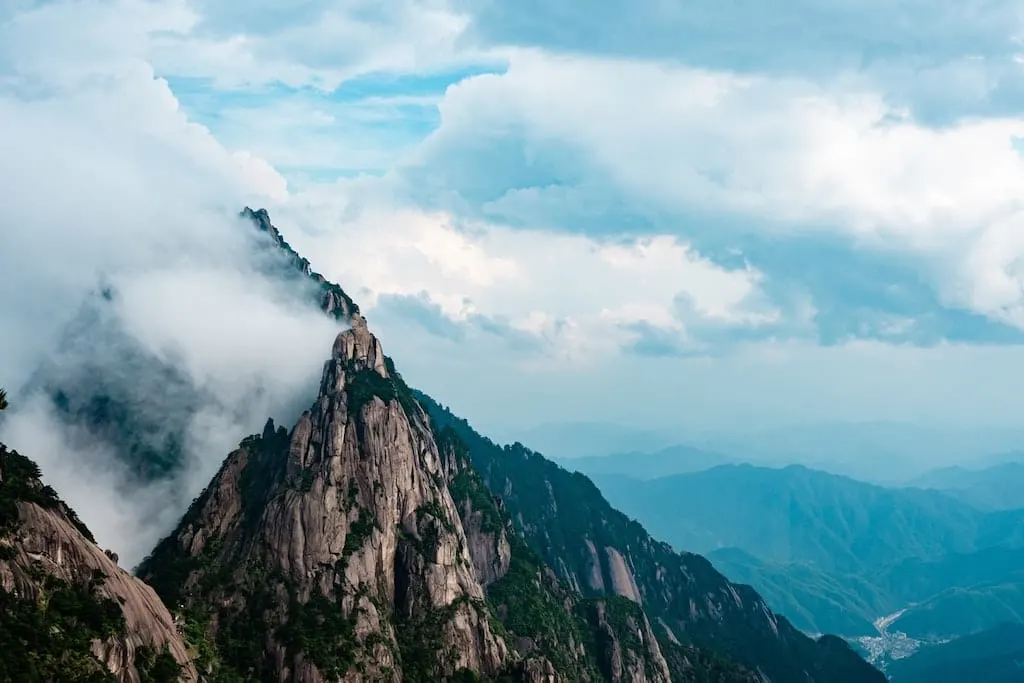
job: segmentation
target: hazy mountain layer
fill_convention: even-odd
[[[283,278],[304,277],[318,294],[306,300],[353,326],[336,340],[315,400],[290,431],[268,424],[263,433],[243,440],[176,528],[139,569],[173,609],[200,674],[210,681],[522,680],[527,681],[882,681],[883,677],[836,637],[811,640],[772,613],[753,590],[729,583],[700,556],[676,553],[610,507],[585,477],[569,473],[521,447],[499,448],[421,395],[421,407],[340,287],[324,281],[285,243],[264,212],[244,212],[283,254]],[[118,444],[131,444],[140,437],[132,432],[161,401],[157,392],[150,402],[107,396],[126,409],[115,419],[103,411],[72,415],[88,431]],[[148,475],[146,454],[128,448],[125,460]]]
[[[756,587],[772,606],[809,632],[837,632],[849,636],[873,635],[875,619],[903,610],[889,628],[922,638],[964,635],[1024,616],[1020,600],[1024,578],[1024,546],[1021,542],[1022,516],[1018,511],[986,513],[935,490],[885,488],[796,466],[774,469],[740,465],[648,481],[610,476],[596,478],[611,501],[678,546],[704,550],[720,570]]]

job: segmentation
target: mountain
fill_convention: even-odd
[[[742,465],[724,465],[706,471],[647,481],[611,476],[594,478],[611,503],[650,527],[653,533],[678,547],[704,552],[727,547],[737,547],[761,559],[776,562],[807,562],[829,572],[856,573],[879,569],[907,557],[930,558],[949,552],[974,550],[982,512],[939,492],[912,489],[895,490],[797,466],[776,469]]]
[[[509,438],[533,445],[558,460],[566,460],[589,457],[598,458],[607,454],[631,451],[654,451],[671,446],[675,440],[672,436],[654,430],[637,428],[604,422],[565,422],[545,424],[517,431]]]
[[[987,683],[1018,683],[1024,679],[1024,624],[1008,623],[999,625],[983,632],[950,641],[921,651],[909,657],[895,661],[888,668],[893,683],[959,683],[970,680],[983,681]]]
[[[944,639],[979,632],[1005,622],[1024,623],[1024,566],[1014,574],[999,581],[964,586],[956,585],[909,607],[893,620],[893,628],[915,638],[931,640]]]
[[[288,247],[262,210],[244,212],[276,246],[290,272],[313,283],[307,301],[352,325],[336,339],[315,399],[290,430],[267,423],[262,433],[244,439],[174,529],[137,569],[173,610],[204,681],[387,681],[481,680],[562,681],[793,681],[851,683],[885,680],[838,637],[808,638],[771,612],[753,589],[730,583],[701,556],[676,553],[612,508],[584,475],[572,474],[519,445],[499,448],[435,402],[407,386],[350,299],[338,286],[323,281]],[[131,426],[145,422],[131,411],[150,411],[161,400],[158,391],[146,403],[123,402],[127,419],[111,421],[108,413],[79,416],[89,429],[120,444],[132,444]]]
[[[216,680],[384,681],[489,680],[619,680],[642,681],[703,680],[718,671],[721,680],[753,680],[753,674],[686,646],[665,642],[665,653],[640,606],[614,595],[588,600],[568,589],[508,528],[508,521],[478,479],[457,436],[449,430],[437,431],[358,314],[338,338],[324,372],[319,397],[290,432],[268,422],[262,434],[244,440],[172,533],[138,569],[169,604],[180,605],[198,651],[210,653],[197,663]]]
[[[612,507],[584,474],[571,473],[518,443],[502,447],[477,433],[470,425],[427,396],[415,394],[437,424],[452,428],[467,445],[471,459],[490,490],[497,494],[526,542],[574,588],[584,595],[620,594],[639,603],[668,642],[686,642],[720,653],[777,681],[814,680],[836,682],[868,679],[877,675],[842,640],[828,635],[816,641],[797,631],[786,619],[776,616],[751,587],[731,583],[700,555],[674,552],[671,547],[650,537],[643,527]]]
[[[958,466],[936,469],[912,480],[907,484],[915,487],[940,490],[973,506],[985,510],[1008,510],[1024,508],[1024,462],[1008,462],[980,469],[970,469]]]
[[[832,632],[858,638],[878,636],[876,621],[885,618],[887,631],[920,640],[957,637],[984,630],[1006,621],[1024,621],[1024,511],[982,512],[941,492],[913,488],[889,489],[797,466],[775,469],[730,464],[703,472],[646,481],[619,476],[595,477],[610,501],[677,546],[703,551],[724,574],[753,585],[773,608],[808,633]]]
[[[199,679],[186,647],[168,610],[150,587],[117,567],[116,556],[97,547],[89,530],[49,486],[43,484],[38,466],[30,459],[0,444],[0,682],[29,683],[48,681],[113,681],[124,683],[147,681],[195,681]]]
[[[633,451],[608,455],[555,460],[563,467],[592,476],[612,474],[621,474],[640,479],[652,479],[677,474],[697,472],[730,462],[734,459],[727,456],[684,445],[676,445],[651,453]]]
[[[145,482],[161,479],[185,465],[185,441],[189,425],[201,407],[213,404],[223,413],[232,414],[237,407],[219,402],[170,360],[144,347],[127,332],[113,309],[121,294],[112,286],[102,283],[68,324],[44,364],[35,371],[21,394],[40,393],[49,400],[53,413],[87,441],[101,441],[123,461],[138,481]],[[299,256],[272,224],[266,211],[246,209],[241,213],[244,223],[255,227],[247,262],[256,271],[281,282],[284,288],[297,293],[296,305],[318,306],[327,315],[340,321],[360,312],[357,306],[342,289],[311,269],[310,262]]]
[[[687,441],[700,448],[742,457],[743,461],[774,467],[797,463],[819,470],[885,485],[906,481],[936,467],[972,461],[986,462],[986,453],[1009,453],[1024,443],[1024,430],[998,427],[964,427],[956,425],[923,425],[886,421],[845,423],[840,422],[774,426],[744,431],[733,429],[726,433],[710,433]],[[989,465],[1020,458],[1019,452],[1016,457],[1009,455],[994,456]]]
[[[810,633],[837,633],[849,637],[875,636],[878,632],[873,622],[881,615],[891,613],[897,606],[907,604],[873,583],[871,579],[851,574],[830,574],[807,562],[780,563],[761,560],[737,548],[726,548],[710,552],[707,557],[715,567],[733,580],[754,585],[772,609],[784,615],[803,631]]]

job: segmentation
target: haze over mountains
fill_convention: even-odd
[[[579,424],[548,425],[532,432],[534,442],[573,468],[589,473],[612,472],[647,477],[650,470],[665,475],[705,469],[714,464],[745,462],[773,468],[799,463],[814,469],[881,484],[944,488],[963,487],[956,474],[965,470],[979,471],[978,478],[985,479],[988,475],[979,472],[998,465],[1009,465],[1004,472],[1012,476],[1015,465],[1024,462],[1024,452],[1018,448],[1024,441],[1024,430],[964,428],[876,422],[872,423],[830,423],[784,426],[754,430],[714,431],[681,428],[674,431],[653,431],[606,424],[599,429]],[[641,467],[644,475],[630,470],[640,461],[649,462]],[[630,438],[634,444],[653,443],[650,447],[629,446]],[[944,479],[932,478],[943,476],[935,470],[949,470]]]
[[[0,380],[0,506],[0,683],[98,682],[453,683],[666,683],[881,683],[884,671],[900,683],[1012,680],[1019,675],[1021,508],[1014,485],[1024,449],[1024,81],[1019,0],[584,2],[580,0],[269,0],[243,4],[205,0],[7,0],[0,3]]]
[[[776,469],[746,464],[715,465],[687,473],[650,476],[659,455],[637,456],[637,476],[614,473],[627,456],[610,456],[604,473],[592,476],[611,502],[675,546],[704,552],[720,571],[759,590],[769,604],[807,632],[835,632],[856,640],[883,666],[919,649],[921,661],[931,661],[936,643],[970,637],[962,647],[950,647],[943,656],[963,656],[1005,636],[1004,625],[1024,623],[1024,514],[1017,489],[999,485],[1019,469],[1014,463],[977,470],[939,469],[917,480],[934,488],[903,486],[884,487],[796,465]],[[682,469],[670,459],[673,453],[694,456],[685,449],[662,451],[671,470]],[[600,470],[600,458],[581,461],[586,469]],[[909,677],[918,665],[902,664],[895,670]],[[992,661],[993,675],[1008,675],[1003,664]]]
[[[63,655],[76,663],[68,680],[109,675],[119,681],[158,680],[424,681],[758,681],[873,682],[885,679],[842,640],[832,636],[811,639],[774,614],[752,588],[731,583],[699,555],[676,552],[610,506],[587,478],[572,474],[519,444],[501,448],[422,392],[412,391],[342,288],[321,278],[286,243],[265,212],[246,209],[234,227],[270,248],[271,275],[290,286],[296,278],[312,286],[296,289],[291,306],[315,310],[342,323],[312,402],[290,430],[267,419],[262,431],[242,439],[174,528],[136,569],[164,602],[114,564],[118,557],[97,547],[90,531],[41,479],[36,463],[15,452],[0,451],[0,492],[3,496],[0,621],[4,668],[28,680],[51,680]],[[80,382],[80,363],[49,367],[20,394],[46,405],[53,428],[104,445],[108,466],[120,472],[118,495],[178,481],[191,462],[183,441],[154,437],[186,428],[208,401],[190,378],[172,375],[159,355],[140,353],[130,371],[143,388],[170,381],[181,391],[145,393],[145,402],[117,382]],[[70,640],[40,660],[27,658],[41,629],[71,629]],[[93,314],[73,323],[79,336],[108,331],[107,317]],[[120,297],[104,292],[85,306],[116,309]],[[142,597],[125,597],[109,586],[129,583]],[[83,345],[80,361],[106,351]],[[182,422],[154,420],[164,407]],[[93,556],[107,559],[93,572]],[[49,527],[32,522],[48,514]],[[91,375],[103,379],[102,364]]]

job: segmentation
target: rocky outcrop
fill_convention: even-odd
[[[68,659],[87,670],[95,663],[94,671],[105,667],[121,683],[138,683],[160,657],[171,658],[179,681],[198,681],[190,655],[167,609],[150,587],[118,567],[112,553],[100,549],[71,510],[58,499],[54,491],[40,482],[34,463],[0,445],[0,621],[11,628],[28,613],[35,623],[49,624],[57,641],[42,645],[26,643],[28,650],[47,667],[46,648],[52,647],[62,660],[57,666],[64,667]],[[20,659],[24,656],[9,650],[0,656]],[[88,643],[88,652],[75,651],[78,642]]]
[[[304,278],[314,286],[316,300],[322,311],[339,320],[347,321],[360,312],[357,304],[337,285],[328,281],[319,273],[312,270],[310,262],[298,254],[283,237],[277,228],[272,223],[266,209],[253,210],[247,206],[241,213],[241,217],[250,221],[262,232],[269,237],[275,250],[286,257],[284,275]]]
[[[672,680],[668,664],[663,656],[656,637],[643,611],[614,599],[593,601],[588,607],[599,634],[598,641],[602,658],[602,663],[610,683],[668,683]]]
[[[474,680],[500,678],[538,683],[611,681],[869,683],[884,680],[849,649],[813,641],[775,617],[752,589],[731,584],[698,555],[678,554],[606,504],[586,477],[570,474],[519,445],[498,447],[425,397],[421,404],[401,379],[346,292],[318,274],[288,244],[263,210],[241,212],[264,236],[254,248],[262,268],[285,279],[302,281],[310,295],[302,300],[352,327],[336,339],[315,402],[290,431],[269,422],[261,434],[244,439],[178,525],[138,570],[171,608],[196,667],[184,672],[208,680],[329,682]],[[167,403],[194,404],[194,387],[186,380],[162,392],[159,360],[136,353],[129,372],[141,390],[126,396],[121,385],[102,385],[102,363],[87,365],[98,377],[57,371],[46,386],[60,412],[116,446],[143,478],[158,478],[180,467],[180,425],[167,423]],[[102,636],[85,643],[91,662],[98,656],[125,672],[135,663],[163,667],[180,653],[169,640],[160,662],[154,646],[118,647],[105,620]],[[72,334],[86,349],[103,347],[94,337]]]
[[[266,654],[262,662],[227,662],[239,673],[257,677],[318,683],[326,681],[442,680],[462,672],[494,677],[516,662],[506,642],[493,631],[483,589],[427,417],[386,360],[379,343],[359,315],[352,316],[352,327],[339,335],[323,372],[319,397],[288,434],[269,423],[263,434],[243,442],[174,532],[140,568],[140,575],[157,587],[166,600],[181,604],[188,618],[205,624],[207,637],[224,644],[241,623],[257,619]]]
[[[776,683],[884,683],[884,676],[849,648],[835,647],[833,641],[813,640],[773,613],[752,587],[732,584],[702,556],[679,552],[649,536],[642,526],[611,507],[591,481],[581,474],[571,473],[521,445],[498,446],[424,394],[416,397],[428,411],[437,428],[450,428],[467,447],[468,457],[491,492],[499,493],[516,530],[532,550],[559,573],[559,578],[591,599],[626,598],[645,614],[645,628],[652,629],[675,680],[692,680],[712,676],[711,680],[749,680],[752,675]],[[610,662],[621,662],[607,673],[633,676],[625,656],[615,656],[613,647]],[[645,677],[661,668],[645,669]]]

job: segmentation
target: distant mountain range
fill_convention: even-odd
[[[654,479],[678,474],[698,472],[728,463],[735,462],[732,457],[684,445],[675,445],[653,452],[638,452],[634,451],[600,456],[561,459],[556,461],[568,469],[592,476],[627,474],[631,477],[641,479]]]
[[[1010,461],[978,469],[972,469],[959,466],[946,467],[930,471],[910,481],[908,485],[923,488],[939,490],[983,510],[1007,510],[1024,508],[1024,462]]]
[[[652,452],[670,446],[678,441],[677,437],[658,431],[602,422],[567,422],[544,424],[502,435],[509,441],[520,441],[558,461],[591,457],[599,457],[618,452]]]
[[[1024,430],[1007,428],[973,428],[937,425],[925,426],[893,422],[823,423],[725,430],[687,429],[664,430],[644,429],[615,424],[586,422],[549,424],[508,435],[561,461],[573,461],[579,458],[597,458],[610,455],[654,454],[679,447],[720,455],[724,458],[718,463],[745,462],[768,467],[802,464],[815,469],[884,485],[904,485],[936,468],[972,462],[975,468],[984,468],[1011,462],[1024,462],[1024,453],[1019,450],[1024,441]],[[620,458],[618,473],[633,475],[627,458]],[[689,467],[681,470],[665,470],[664,475],[693,471]]]
[[[886,678],[841,638],[827,634],[813,639],[773,612],[752,587],[732,583],[701,555],[676,551],[610,505],[587,476],[567,471],[521,444],[498,445],[425,394],[409,387],[354,302],[335,284],[326,281],[289,247],[263,210],[243,212],[278,268],[310,284],[293,305],[320,311],[345,322],[321,367],[321,380],[291,428],[267,420],[262,431],[242,438],[172,531],[130,575],[116,567],[117,556],[98,547],[87,529],[46,483],[34,462],[0,445],[0,681],[141,681],[413,683],[453,682],[590,683],[882,683]],[[172,440],[150,438],[173,397],[194,392],[160,392],[165,364],[138,356],[126,375],[144,399],[112,382],[87,381],[81,367],[103,374],[102,364],[55,364],[42,373],[37,389],[53,402],[57,416],[109,445],[123,466],[143,480],[158,480],[186,466]],[[80,335],[82,354],[103,350]],[[102,295],[94,303],[100,310],[112,300]],[[88,323],[80,333],[107,331]]]
[[[616,475],[598,475],[593,478],[610,502],[674,545],[705,553],[721,571],[741,582],[752,584],[771,606],[808,632],[837,632],[851,637],[877,634],[875,620],[903,610],[889,622],[889,628],[920,639],[949,638],[979,632],[1003,622],[1024,620],[1024,511],[984,512],[943,491],[914,488],[887,488],[798,466],[777,469],[730,464],[692,473],[647,480]]]

